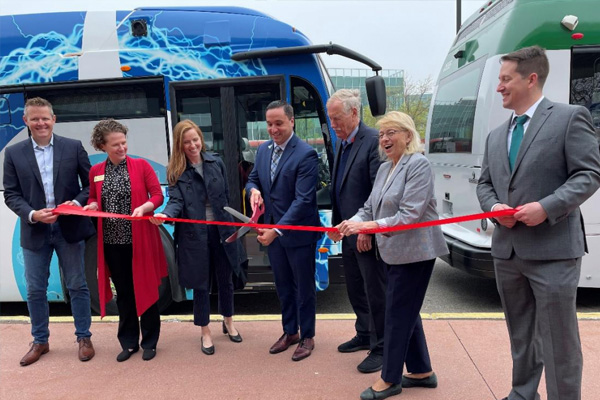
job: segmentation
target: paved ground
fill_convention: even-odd
[[[343,315],[321,315],[317,324],[316,349],[311,357],[300,362],[291,361],[292,349],[277,355],[269,355],[268,348],[279,336],[281,329],[277,316],[259,316],[247,321],[238,321],[237,326],[244,339],[243,343],[235,344],[219,333],[220,323],[211,323],[216,350],[215,356],[206,356],[200,352],[199,330],[185,317],[165,317],[156,358],[148,362],[142,361],[140,351],[126,362],[116,363],[115,358],[120,349],[116,337],[116,322],[93,322],[93,341],[97,352],[94,360],[84,363],[77,360],[73,326],[68,318],[54,319],[51,326],[50,352],[42,357],[40,361],[27,367],[19,367],[19,360],[27,350],[30,338],[27,320],[14,317],[0,319],[0,398],[5,399],[205,399],[358,399],[359,394],[377,378],[377,374],[362,375],[354,368],[366,356],[366,352],[343,354],[336,352],[337,345],[353,334],[353,321]],[[395,398],[409,400],[483,400],[500,399],[507,395],[510,388],[510,358],[508,338],[503,319],[477,319],[478,315],[470,314],[471,319],[435,319],[436,315],[424,315],[424,324],[434,367],[439,379],[439,387],[435,389],[407,389]],[[581,314],[580,325],[584,356],[583,399],[600,399],[600,321],[597,314]],[[542,400],[546,398],[545,389],[541,387]],[[486,314],[486,318],[496,318],[500,315]]]

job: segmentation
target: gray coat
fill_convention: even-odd
[[[371,194],[364,205],[352,219],[356,221],[369,221],[373,220],[383,222],[388,226],[404,225],[438,219],[434,194],[434,177],[429,161],[422,155],[417,153],[403,156],[386,184],[386,180],[392,168],[392,161],[383,163],[378,171]],[[387,234],[377,234],[376,238],[381,258],[388,264],[405,264],[428,260],[449,253],[440,226],[393,232]]]
[[[543,99],[532,118],[522,141],[513,172],[510,172],[507,145],[508,132],[511,120],[506,122],[491,132],[488,136],[477,193],[482,210],[488,211],[498,202],[514,207],[532,202],[540,202],[548,217],[544,222],[534,227],[529,227],[519,222],[511,229],[498,225],[493,233],[492,257],[509,260],[513,250],[523,260],[548,260],[571,259],[583,256],[585,245],[582,218],[579,206],[600,187],[600,159],[597,140],[591,122],[589,111],[583,107],[556,103]]]

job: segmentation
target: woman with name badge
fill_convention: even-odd
[[[246,258],[244,250],[239,240],[229,243],[224,242],[236,229],[230,226],[182,223],[178,222],[175,226],[176,253],[179,275],[179,281],[182,286],[193,290],[193,302],[194,324],[201,327],[201,351],[208,356],[214,354],[215,348],[209,327],[210,309],[209,297],[213,270],[218,285],[219,313],[224,317],[222,329],[232,342],[242,342],[242,338],[233,323],[233,291],[232,274]],[[149,220],[158,225],[164,221],[159,218],[179,218],[212,221],[232,222],[233,218],[223,208],[228,206],[229,196],[225,166],[217,154],[207,152],[203,135],[199,127],[190,120],[183,120],[176,125],[173,132],[173,151],[167,169],[169,201],[163,211]]]
[[[422,324],[419,314],[432,272],[436,257],[447,254],[448,250],[440,226],[376,234],[377,251],[382,260],[387,264],[388,282],[386,293],[385,328],[384,333],[384,359],[381,377],[361,394],[360,399],[383,399],[401,393],[403,388],[420,387],[435,388],[438,380],[432,369]],[[421,153],[421,142],[411,116],[393,110],[378,121],[380,154],[386,161],[379,168],[371,194],[361,209],[349,220],[344,221],[337,226],[339,233],[330,236],[338,241],[342,235],[352,235],[367,230],[437,220],[436,204],[432,169],[428,161]],[[407,374],[402,376],[405,363]]]
[[[120,218],[98,218],[98,286],[102,318],[106,314],[105,305],[112,297],[109,277],[115,286],[119,316],[118,339],[123,351],[116,356],[119,362],[127,360],[142,347],[142,359],[147,361],[154,358],[160,333],[160,316],[157,304],[161,279],[167,275],[167,264],[158,228],[147,221],[131,221]],[[99,121],[93,130],[91,143],[94,148],[107,154],[107,160],[93,166],[90,171],[90,196],[85,210],[96,210],[139,217],[149,215],[162,204],[164,199],[158,179],[153,169],[147,161],[127,156],[127,127],[112,119]]]

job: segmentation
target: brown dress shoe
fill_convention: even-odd
[[[79,346],[78,356],[80,361],[87,361],[91,360],[94,356],[95,355],[95,351],[92,343],[90,337],[85,337],[87,338],[81,338],[78,340]]]
[[[288,349],[291,345],[296,344],[300,341],[298,333],[291,335],[284,333],[272,346],[269,351],[272,354],[276,354],[284,351]]]
[[[30,349],[22,359],[21,358],[20,365],[22,366],[26,366],[34,363],[39,360],[40,356],[49,352],[49,343],[33,343]]]
[[[299,361],[304,359],[310,356],[312,351],[314,348],[314,338],[305,338],[301,340],[292,357],[292,361]]]

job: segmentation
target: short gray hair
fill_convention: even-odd
[[[360,91],[356,89],[340,89],[335,92],[330,98],[327,102],[327,107],[334,101],[338,101],[342,102],[344,113],[349,114],[353,108],[356,108],[359,112],[361,107],[361,102]]]

